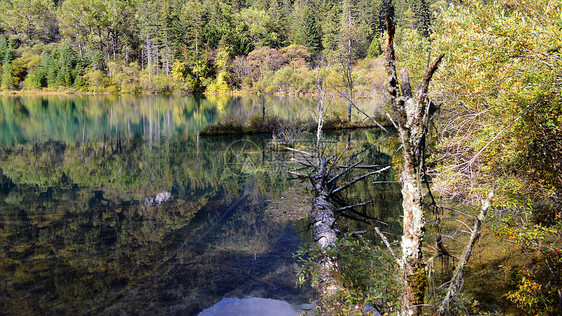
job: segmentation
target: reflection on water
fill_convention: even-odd
[[[143,135],[147,142],[159,141],[159,137],[178,133],[186,135],[196,135],[203,126],[215,121],[219,116],[250,114],[260,111],[261,106],[256,98],[243,97],[233,98],[216,96],[202,97],[173,97],[151,96],[138,97],[137,96],[49,96],[45,97],[29,96],[16,97],[0,96],[0,145],[6,147],[31,140],[38,141],[54,140],[69,142],[99,141],[104,139],[110,142],[114,139],[124,138],[129,139]],[[285,117],[309,116],[312,109],[311,100],[283,97],[267,98],[267,112]]]
[[[150,314],[154,313],[191,315],[211,306],[224,297],[252,296],[285,300],[296,304],[306,302],[310,294],[307,289],[295,288],[293,253],[304,242],[310,239],[306,220],[293,221],[274,219],[266,209],[281,198],[284,192],[302,184],[289,180],[285,171],[290,155],[273,146],[269,136],[202,138],[195,136],[200,128],[222,112],[252,107],[253,101],[214,100],[193,98],[67,97],[31,98],[0,98],[0,314]],[[377,188],[369,180],[343,198],[351,200],[374,199],[375,205],[367,210],[373,216],[388,222],[392,230],[399,229],[397,214],[399,194],[395,187]],[[357,131],[348,136],[340,133],[327,134],[327,140],[334,146],[352,146],[357,149],[366,148],[380,136],[376,131]],[[371,163],[386,163],[394,148],[378,146],[365,151],[361,157]],[[345,221],[342,230],[360,230],[365,228],[359,223]],[[294,105],[287,104],[283,115],[290,115]]]

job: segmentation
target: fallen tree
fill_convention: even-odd
[[[326,106],[326,92],[327,84],[324,76],[320,72],[315,78],[318,93],[316,142],[313,150],[310,152],[287,147],[286,149],[295,153],[298,157],[291,160],[303,167],[307,171],[288,171],[292,175],[309,181],[313,190],[312,206],[310,216],[313,240],[317,246],[324,250],[333,245],[337,239],[339,231],[336,226],[336,219],[341,216],[364,221],[377,220],[354,210],[357,208],[370,204],[369,201],[338,207],[337,197],[343,190],[368,177],[388,170],[391,166],[381,167],[374,165],[361,165],[363,160],[353,163],[355,156],[348,157],[348,149],[330,156],[326,155],[322,131]],[[332,296],[336,290],[336,282],[330,274],[331,269],[337,268],[337,262],[333,262],[328,256],[320,256],[320,282],[319,286],[321,301]],[[368,170],[367,172],[355,177],[347,182],[340,184],[341,178],[354,170]],[[376,123],[372,118],[365,114],[370,119]]]

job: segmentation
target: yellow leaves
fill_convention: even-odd
[[[511,1],[484,3],[480,1],[469,1],[467,5],[446,9],[436,23],[432,51],[444,52],[447,57],[442,70],[437,75],[436,84],[440,89],[435,98],[443,98],[442,108],[447,109],[444,130],[442,164],[456,166],[446,176],[451,180],[448,184],[454,194],[471,194],[460,190],[470,191],[482,185],[491,184],[501,188],[505,195],[505,202],[520,199],[535,190],[525,181],[526,168],[534,170],[535,184],[546,187],[541,181],[547,178],[544,167],[540,163],[547,164],[552,154],[542,157],[538,164],[525,164],[525,155],[534,148],[553,148],[537,144],[557,137],[544,137],[538,132],[546,130],[546,126],[555,125],[554,120],[543,116],[525,118],[539,107],[556,108],[554,104],[545,102],[557,93],[551,90],[559,80],[558,69],[562,69],[562,59],[559,51],[548,51],[552,47],[559,47],[561,28],[555,26],[562,12],[561,6],[553,6],[550,0]]]
[[[509,292],[506,296],[506,298],[516,304],[520,308],[527,310],[534,307],[539,303],[542,296],[541,294],[542,286],[527,276],[523,276],[521,281],[518,285],[516,290]]]

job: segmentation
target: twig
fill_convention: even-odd
[[[354,168],[359,169],[374,169],[380,166],[378,165],[368,165],[362,166],[354,165]],[[349,168],[349,166],[345,165],[341,165],[337,167],[340,168]]]
[[[291,157],[290,162],[293,162],[301,164],[308,167],[315,167],[314,165],[309,163],[309,162],[304,161],[293,158],[292,159]]]
[[[309,178],[309,175],[307,175],[293,171],[286,171],[290,174],[298,176],[300,178]]]
[[[284,147],[284,149],[291,151],[297,152],[305,156],[313,157],[314,155],[308,152],[296,149],[289,147]]]
[[[395,128],[398,130],[398,126],[394,121],[388,112],[387,114],[386,112],[386,115],[389,119]]]
[[[383,235],[379,228],[375,226],[375,230],[377,233],[381,238],[383,242],[400,268],[402,269],[403,268],[403,264],[401,260],[399,260],[387,239],[386,236]]]
[[[369,202],[365,202],[356,204],[349,206],[344,207],[336,209],[334,212],[339,212],[343,211],[357,207],[367,205],[372,203],[372,201],[367,201]]]

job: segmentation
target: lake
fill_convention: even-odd
[[[287,171],[297,167],[291,163],[292,154],[268,134],[248,136],[199,137],[200,128],[225,115],[246,115],[260,110],[257,98],[194,97],[72,96],[0,97],[0,314],[18,315],[69,314],[162,314],[195,315],[226,297],[256,297],[283,300],[297,306],[312,299],[312,289],[295,287],[295,261],[292,254],[302,245],[312,240],[307,218],[311,193],[305,184],[291,179]],[[391,138],[373,146],[384,134],[377,130],[326,132],[327,151],[338,152],[347,149],[350,157],[364,160],[366,164],[390,165],[397,141]],[[386,231],[400,235],[400,191],[396,184],[375,185],[373,177],[341,195],[348,204],[372,199],[373,204],[362,211],[389,224]],[[312,117],[314,100],[268,97],[268,111],[285,118]],[[367,224],[341,218],[339,227],[343,232],[368,229]],[[298,136],[295,146],[307,149],[313,142],[313,135]],[[375,180],[392,182],[394,176],[390,171]]]

